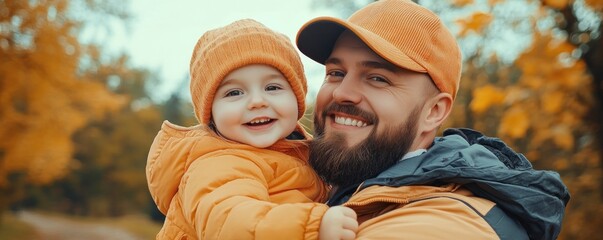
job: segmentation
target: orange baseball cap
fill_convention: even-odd
[[[334,45],[341,33],[348,29],[356,35],[377,54],[394,65],[416,72],[427,73],[441,92],[451,93],[453,100],[456,96],[460,80],[462,65],[462,59],[460,49],[455,38],[445,26],[437,15],[425,8],[409,0],[382,0],[367,5],[353,14],[346,20],[330,17],[319,17],[309,21],[298,31],[296,42],[298,47],[301,52],[318,63],[324,64],[331,53]]]

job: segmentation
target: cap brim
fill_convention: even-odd
[[[332,52],[334,45],[338,38],[345,30],[349,30],[357,36],[370,48],[381,57],[390,62],[402,68],[417,72],[427,72],[425,68],[413,60],[404,53],[382,37],[362,27],[342,19],[330,17],[318,17],[308,22],[302,26],[298,32],[296,39],[296,43],[300,51],[308,57],[323,65]]]

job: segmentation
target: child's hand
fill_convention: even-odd
[[[357,216],[355,212],[350,208],[342,206],[335,206],[328,209],[324,215],[322,219],[319,231],[319,240],[353,240],[356,236],[356,232],[358,228]]]

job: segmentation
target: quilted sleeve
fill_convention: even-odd
[[[266,176],[273,174],[270,167],[264,161],[249,159],[239,155],[227,154],[218,154],[195,160],[188,170],[183,179],[182,193],[183,209],[184,215],[195,228],[199,237],[203,239],[317,239],[321,218],[328,207],[324,204],[311,202],[301,203],[276,204],[271,202],[268,192],[268,180]]]

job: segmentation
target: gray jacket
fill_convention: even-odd
[[[353,192],[375,185],[387,186],[428,185],[441,185],[447,183],[454,183],[461,184],[475,195],[495,202],[497,206],[484,217],[502,239],[526,238],[526,234],[531,239],[556,239],[560,231],[565,208],[570,198],[568,190],[556,172],[549,171],[535,170],[527,159],[521,154],[515,152],[499,139],[485,136],[479,132],[469,129],[449,129],[444,132],[444,137],[437,138],[427,152],[421,155],[400,161],[395,165],[383,172],[375,178],[366,180],[359,186],[349,186],[338,190],[329,201],[329,205],[339,205],[347,201]]]

